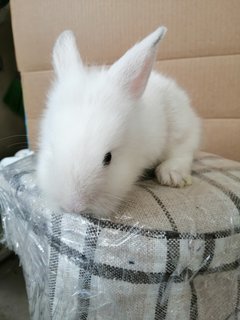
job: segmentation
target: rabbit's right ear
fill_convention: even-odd
[[[83,70],[83,65],[77,46],[76,42],[75,37],[72,31],[67,30],[67,31],[62,32],[57,39],[54,46],[53,51],[52,57],[53,61],[53,67],[55,72],[58,77],[64,77],[68,74],[77,69]]]
[[[155,60],[158,47],[161,40],[164,36],[167,30],[164,26],[161,26],[148,36],[129,50],[116,62],[109,68],[109,73],[112,78],[118,83],[118,86],[122,87],[131,97],[137,99],[141,97],[145,89]]]

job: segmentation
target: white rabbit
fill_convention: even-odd
[[[140,176],[145,168],[155,167],[156,176],[160,184],[177,187],[191,184],[190,172],[194,153],[198,148],[200,137],[200,121],[192,109],[187,95],[174,81],[157,73],[152,70],[158,46],[166,31],[166,27],[159,27],[156,31],[134,46],[109,68],[85,67],[81,60],[73,33],[69,31],[63,32],[57,40],[53,50],[53,65],[56,77],[48,95],[47,106],[41,124],[37,171],[39,184],[44,193],[65,211],[72,212],[80,212],[87,209],[100,216],[106,216],[113,212]]]

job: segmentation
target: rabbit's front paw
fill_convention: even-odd
[[[178,169],[175,165],[173,166],[171,162],[165,161],[157,167],[155,171],[156,175],[157,178],[160,184],[163,185],[173,187],[177,187],[181,188],[192,184],[192,179],[191,175],[180,167]]]

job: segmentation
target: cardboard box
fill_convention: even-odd
[[[18,68],[22,75],[24,95],[27,117],[30,146],[35,149],[39,121],[52,73],[51,60],[51,53],[54,42],[60,32],[66,29],[71,29],[75,32],[82,57],[86,63],[104,64],[111,64],[136,42],[162,24],[168,26],[168,33],[160,47],[156,69],[176,79],[188,92],[192,100],[193,105],[204,119],[204,128],[203,149],[210,152],[214,152],[233,159],[240,160],[240,97],[239,93],[240,75],[240,25],[239,20],[240,4],[239,0],[194,0],[185,0],[181,1],[169,0],[132,0],[128,1],[110,0],[73,0],[69,1],[59,0],[44,1],[20,0],[11,0],[12,20]]]

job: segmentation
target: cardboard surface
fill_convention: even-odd
[[[221,155],[227,158],[240,161],[240,119],[205,119],[203,123],[203,138],[202,149],[213,153]]]
[[[160,25],[166,25],[169,31],[161,46],[158,57],[160,59],[169,59],[187,57],[234,54],[240,52],[240,25],[239,21],[240,9],[240,0],[234,0],[184,0],[180,1],[172,0],[132,0],[128,1],[110,0],[73,0],[69,1],[57,0],[44,1],[20,0],[11,0],[12,19],[18,67],[20,71],[32,71],[47,70],[51,68],[50,64],[52,47],[55,40],[59,33],[66,29],[71,29],[75,32],[82,56],[88,63],[110,64],[115,60],[137,41],[152,31]]]
[[[132,0],[128,1],[108,0],[76,0],[66,1],[62,0],[38,1],[25,0],[23,5],[22,0],[12,0],[11,5],[14,36],[18,67],[22,74],[24,98],[27,114],[27,118],[30,146],[35,148],[38,132],[39,119],[44,105],[52,74],[51,67],[51,54],[53,43],[60,32],[66,29],[71,29],[75,32],[82,57],[87,63],[104,64],[111,64],[138,40],[145,36],[161,24],[166,25],[169,31],[160,48],[156,65],[157,70],[176,79],[179,83],[189,94],[193,105],[201,117],[205,118],[202,150],[213,152],[233,159],[240,160],[240,97],[239,93],[240,75],[240,25],[239,21],[240,5],[240,0],[194,0],[184,0],[180,1],[170,0]]]

